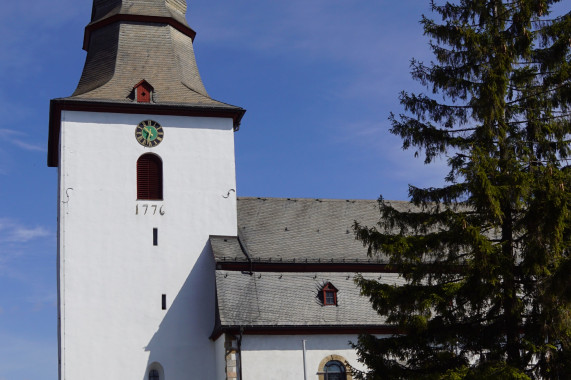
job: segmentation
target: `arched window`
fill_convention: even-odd
[[[328,356],[321,361],[319,365],[317,374],[319,380],[352,380],[352,373],[347,371],[346,365],[347,361],[341,356],[334,354]]]
[[[159,370],[153,369],[149,371],[149,375],[148,379],[151,380],[160,380]]]
[[[334,360],[328,362],[324,367],[323,373],[324,377],[324,380],[347,380],[346,371],[345,366],[341,362]]]
[[[152,200],[163,200],[163,184],[162,161],[159,156],[151,153],[141,155],[137,162],[137,199]]]
[[[165,380],[165,377],[164,370],[160,363],[156,362],[154,362],[148,366],[148,376],[145,380]]]

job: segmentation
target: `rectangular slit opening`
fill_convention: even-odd
[[[166,294],[163,294],[162,297],[162,310],[166,310]]]
[[[158,245],[158,228],[153,228],[153,245],[156,246]]]

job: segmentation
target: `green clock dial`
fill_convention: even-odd
[[[151,120],[145,120],[138,124],[135,131],[135,136],[137,140],[142,146],[149,147],[154,147],[161,143],[164,137],[164,132],[162,126],[158,122]]]

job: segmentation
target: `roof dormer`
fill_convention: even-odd
[[[134,86],[135,100],[138,103],[150,103],[152,99],[152,93],[154,89],[153,88],[146,80],[141,80],[139,83]]]
[[[324,306],[337,306],[337,297],[338,289],[331,284],[331,282],[326,282],[321,289],[319,294],[319,298]]]

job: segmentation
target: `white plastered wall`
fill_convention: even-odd
[[[359,335],[343,334],[337,335],[243,335],[241,348],[243,379],[248,380],[269,380],[304,379],[303,348],[303,340],[305,340],[306,352],[306,367],[308,380],[318,380],[319,365],[324,359],[334,354],[344,358],[350,365],[359,370],[364,370],[363,366],[358,362],[356,352],[349,344],[350,341],[356,342]]]
[[[206,379],[215,377],[215,344],[208,339],[214,324],[214,263],[208,242],[209,235],[236,235],[236,191],[232,119],[63,111],[60,136],[59,231],[58,273],[60,294],[60,334],[61,378],[65,380],[86,380],[104,378],[143,380],[149,364],[157,362],[163,367],[166,380],[187,378]],[[150,152],[159,155],[163,161],[164,201],[137,201],[136,196],[136,162],[141,155]],[[165,135],[162,143],[154,148],[144,148],[135,139],[135,125],[146,119],[155,120],[163,126]],[[158,246],[153,246],[152,236],[153,228],[158,228]],[[161,310],[161,294],[167,295],[167,310]]]
[[[215,340],[215,345],[216,371],[214,379],[219,380],[226,380],[226,352],[224,334],[223,334]]]

